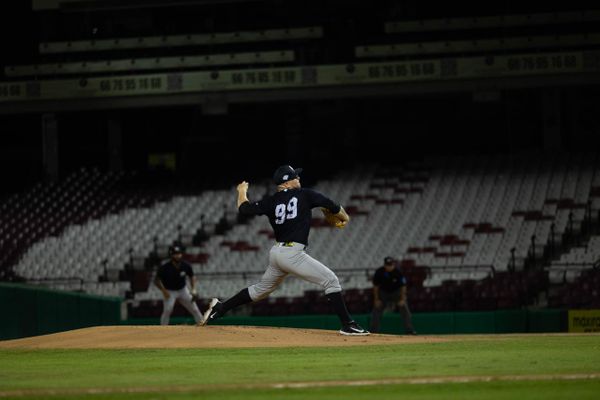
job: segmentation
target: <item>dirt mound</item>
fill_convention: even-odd
[[[311,329],[241,326],[207,326],[203,327],[187,326],[103,326],[75,330],[53,334],[6,341],[0,341],[0,348],[81,349],[97,348],[108,349],[139,348],[241,348],[264,347],[302,347],[335,346],[378,345],[410,343],[439,342],[446,340],[438,337],[416,336],[404,336],[373,334],[369,336],[350,337],[341,335],[336,331]]]

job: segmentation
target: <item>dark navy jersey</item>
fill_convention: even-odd
[[[275,237],[278,242],[297,242],[308,246],[308,239],[312,215],[311,210],[316,207],[324,207],[335,213],[340,212],[340,205],[315,190],[303,188],[296,189],[288,189],[280,191],[257,202],[246,202],[240,205],[239,212],[248,215],[266,215],[274,231]]]
[[[382,290],[386,292],[393,292],[399,289],[403,286],[406,286],[406,279],[398,268],[394,268],[391,272],[386,270],[384,266],[377,269],[373,278],[373,284],[378,287]]]
[[[182,260],[177,267],[170,261],[158,267],[157,278],[161,281],[164,287],[169,290],[179,290],[185,287],[186,283],[186,277],[193,277],[193,272],[191,266]]]

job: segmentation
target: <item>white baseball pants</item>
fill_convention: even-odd
[[[269,296],[283,281],[288,274],[294,275],[302,279],[316,284],[322,287],[326,294],[340,292],[342,289],[338,279],[334,272],[326,266],[306,253],[304,245],[296,242],[279,243],[271,248],[269,256],[269,264],[259,283],[249,287],[248,289],[250,296],[253,301],[257,301]]]
[[[162,325],[168,325],[171,314],[175,305],[175,301],[178,300],[192,315],[196,323],[200,323],[202,320],[202,316],[195,302],[192,301],[192,297],[188,288],[186,287],[179,290],[168,290],[170,295],[168,299],[163,299],[163,310],[160,321]]]

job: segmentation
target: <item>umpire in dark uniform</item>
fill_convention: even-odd
[[[406,334],[416,335],[412,322],[412,317],[407,302],[407,292],[406,279],[402,274],[395,261],[392,257],[385,257],[383,266],[377,269],[373,278],[373,290],[374,304],[372,313],[370,331],[373,332],[379,332],[380,328],[381,320],[384,310],[389,306],[396,306],[403,318]]]

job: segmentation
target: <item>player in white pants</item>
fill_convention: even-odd
[[[252,301],[257,301],[267,297],[272,292],[281,284],[285,277],[291,274],[308,281],[316,284],[322,287],[326,295],[332,293],[341,292],[342,289],[338,279],[334,272],[317,260],[313,258],[304,251],[306,246],[300,243],[294,242],[281,242],[276,244],[270,249],[269,260],[269,266],[258,283],[247,288]]]
[[[357,324],[348,313],[341,294],[342,289],[336,275],[326,266],[306,253],[313,208],[322,207],[339,217],[343,226],[349,221],[349,217],[341,206],[315,190],[301,188],[299,174],[302,169],[294,169],[287,164],[276,169],[273,177],[277,187],[277,192],[257,202],[251,203],[247,198],[248,182],[243,182],[238,185],[238,197],[237,202],[239,213],[247,215],[266,215],[273,229],[277,243],[270,249],[269,264],[259,283],[242,290],[237,294],[223,303],[213,298],[204,316],[204,324],[221,316],[228,311],[243,304],[260,300],[266,297],[279,286],[289,273],[322,287],[326,296],[343,325],[339,332],[344,335],[368,335],[369,333]]]
[[[192,268],[189,264],[182,260],[182,249],[178,246],[171,246],[169,249],[170,261],[164,264],[158,269],[154,283],[161,291],[163,295],[163,311],[161,317],[161,325],[169,325],[170,316],[177,300],[192,314],[197,325],[201,325],[203,321],[202,315],[196,304],[193,300],[196,294],[196,279],[193,274]],[[188,278],[192,289],[191,293],[187,286]]]

